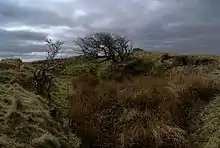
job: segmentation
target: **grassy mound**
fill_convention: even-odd
[[[220,134],[219,124],[220,122],[220,98],[219,96],[209,104],[202,113],[202,125],[199,131],[199,135],[198,138],[200,138],[201,143],[198,143],[201,148],[216,148],[220,147],[220,138],[219,140]]]
[[[71,113],[73,121],[75,122],[80,130],[77,135],[94,146],[109,147],[124,147],[128,148],[139,147],[157,147],[161,148],[166,147],[171,147],[178,148],[187,147],[188,143],[187,134],[188,128],[190,127],[193,110],[196,105],[199,101],[207,102],[219,92],[220,87],[212,81],[209,81],[198,76],[187,76],[183,74],[171,77],[171,80],[155,77],[137,77],[131,80],[125,80],[121,82],[113,81],[101,81],[96,78],[97,77],[85,75],[77,77],[73,80],[73,89],[75,93],[73,94],[71,102]],[[84,134],[86,130],[86,136]]]
[[[33,75],[34,67],[31,65],[24,63],[23,62],[19,60],[7,59],[8,60],[4,60],[0,61],[0,83],[5,84],[13,84],[17,83],[26,89],[33,91],[34,91],[34,80]]]
[[[18,85],[14,84],[14,85],[7,84],[5,85],[0,85],[0,93],[1,97],[0,102],[0,143],[1,147],[7,148],[20,147],[43,147],[47,148],[54,147],[73,147],[73,145],[77,145],[74,140],[74,134],[71,141],[70,139],[62,126],[57,122],[53,120],[49,113],[49,108],[46,104],[45,100],[38,96],[32,93],[27,91]]]

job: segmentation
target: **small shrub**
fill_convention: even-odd
[[[143,52],[144,50],[140,48],[133,48],[133,52]]]
[[[179,56],[175,56],[173,59],[173,63],[172,61],[173,65],[174,66],[183,66],[192,65],[194,61],[194,57],[193,56],[181,55]]]
[[[132,77],[148,75],[150,73],[154,66],[154,61],[149,59],[148,60],[134,59],[125,63],[120,63],[122,64],[115,65],[113,72],[113,77],[115,73],[119,75],[115,77],[117,78],[122,79],[132,78]]]
[[[215,64],[218,62],[214,59],[208,58],[202,58],[194,56],[182,55],[178,56],[175,56],[173,59],[173,66],[180,66],[195,65],[195,66],[202,65]]]
[[[211,64],[215,64],[218,62],[214,59],[208,58],[195,58],[194,63],[194,65],[206,65]]]
[[[151,71],[154,66],[154,61],[149,59],[150,60],[132,59],[125,62],[116,64],[109,61],[104,63],[101,63],[97,69],[97,76],[101,79],[122,81],[124,79],[129,79],[135,76],[139,76],[148,75]]]
[[[163,54],[160,58],[162,63],[163,62],[166,60],[172,59],[174,57],[172,56],[171,56],[167,53]]]

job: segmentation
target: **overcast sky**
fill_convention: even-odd
[[[77,36],[82,36],[90,32],[101,31],[107,31],[128,36],[133,42],[135,46],[150,50],[172,51],[179,53],[197,53],[220,54],[220,0],[0,0],[0,57],[20,57],[25,60],[42,58],[43,43],[45,38],[59,39],[65,41],[65,55],[72,53],[70,48],[73,44],[72,41]]]

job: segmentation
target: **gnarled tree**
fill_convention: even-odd
[[[62,41],[58,41],[54,42],[50,39],[47,39],[45,40],[47,48],[44,49],[44,52],[48,53],[47,54],[46,58],[41,66],[35,70],[34,74],[34,78],[36,86],[36,89],[38,94],[44,96],[42,97],[47,97],[49,101],[50,104],[51,102],[51,94],[52,90],[51,89],[53,82],[53,78],[54,78],[53,74],[53,70],[58,66],[54,61],[55,58],[60,51],[61,49],[61,47],[64,43]]]
[[[118,35],[106,32],[100,32],[98,33],[93,33],[88,35],[84,37],[78,37],[74,42],[77,47],[76,50],[79,53],[87,57],[89,57],[93,59],[101,58],[105,58],[105,60],[111,60],[114,62],[123,61],[132,54],[132,44],[130,40],[129,40],[125,37]]]

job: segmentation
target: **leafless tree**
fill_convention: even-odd
[[[44,49],[44,52],[48,53],[47,54],[46,58],[41,66],[35,70],[34,74],[34,78],[36,86],[36,89],[38,94],[48,98],[49,102],[50,104],[51,102],[51,96],[53,80],[54,76],[53,75],[53,70],[58,66],[54,61],[55,58],[60,51],[61,49],[61,47],[64,43],[62,41],[58,41],[54,42],[50,39],[47,39],[45,40],[47,48]]]
[[[84,37],[78,37],[74,42],[76,46],[76,51],[81,54],[88,57],[95,59],[100,58],[104,58],[107,60],[112,60],[113,62],[117,62],[118,60],[123,61],[128,57],[131,55],[132,49],[132,44],[130,40],[129,40],[125,37],[118,35],[106,32],[101,32],[97,33],[93,33],[88,35]]]
[[[47,55],[46,58],[45,62],[44,62],[47,67],[47,68],[51,68],[51,62],[53,62],[55,58],[60,51],[61,51],[61,47],[64,43],[64,42],[57,40],[59,41],[54,42],[50,39],[47,39],[45,40],[47,48],[44,49],[44,53],[45,51]]]

